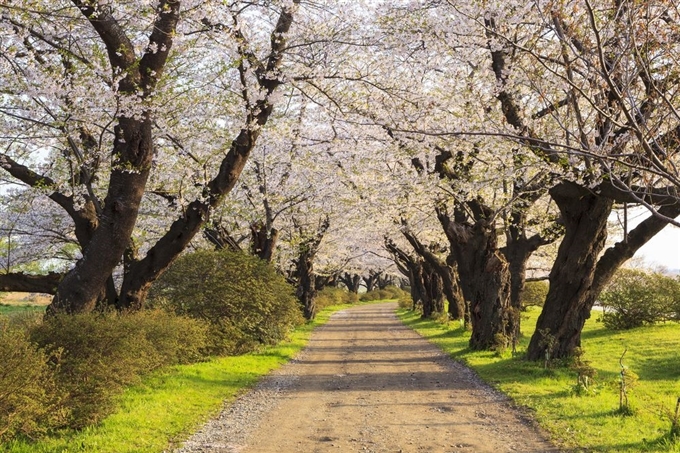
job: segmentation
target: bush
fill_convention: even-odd
[[[342,304],[349,304],[356,303],[359,299],[358,295],[343,288],[333,287],[327,287],[320,291],[319,291],[315,299],[317,309],[321,309],[328,306]]]
[[[66,426],[76,429],[98,422],[115,408],[114,399],[125,387],[139,381],[141,375],[165,365],[184,363],[198,359],[206,345],[206,327],[192,319],[178,317],[165,313],[143,311],[129,314],[97,313],[55,316],[32,328],[30,333],[33,341],[52,356],[51,362],[61,409],[64,415],[63,422],[58,427]]]
[[[614,277],[608,288],[600,295],[600,302],[603,308],[602,320],[607,328],[614,329],[629,329],[670,319],[676,319],[678,300],[680,292],[680,281],[659,273],[647,273],[641,270],[631,269],[621,269]]]
[[[48,364],[48,355],[29,340],[26,330],[10,324],[8,318],[0,318],[0,396],[0,440],[6,440],[18,434],[22,434],[30,437],[43,431],[49,418],[58,416],[53,409],[55,404],[53,388],[54,384]]]
[[[150,293],[150,302],[179,314],[206,321],[210,324],[210,352],[216,354],[238,354],[252,350],[262,344],[274,344],[284,339],[295,326],[302,322],[300,307],[291,287],[269,264],[258,258],[245,254],[224,250],[220,251],[200,251],[180,257],[161,277],[153,286]]]
[[[409,295],[408,293],[399,288],[395,286],[390,285],[383,289],[369,291],[361,295],[360,298],[361,301],[388,300],[400,299],[401,298]]]
[[[525,283],[524,290],[521,295],[521,306],[522,310],[526,310],[530,306],[534,306],[543,307],[549,288],[549,283],[546,281],[531,281]]]

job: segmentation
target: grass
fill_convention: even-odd
[[[120,397],[120,409],[100,424],[78,432],[72,431],[59,432],[37,441],[17,440],[0,445],[0,452],[15,453],[72,453],[76,452],[101,453],[160,453],[176,446],[222,408],[225,400],[230,402],[268,373],[291,359],[305,346],[314,328],[327,322],[331,314],[349,305],[338,305],[323,309],[317,316],[314,322],[304,325],[293,333],[289,341],[244,356],[216,358],[210,361],[191,365],[173,367],[146,377],[141,384],[130,388]]]
[[[404,322],[458,360],[470,366],[486,381],[508,395],[516,402],[533,410],[537,419],[559,445],[577,451],[602,452],[680,452],[680,439],[673,441],[670,436],[672,414],[680,394],[680,324],[670,323],[624,331],[609,331],[592,316],[584,328],[582,346],[585,353],[584,357],[597,372],[594,385],[586,392],[576,386],[578,376],[565,365],[544,369],[542,364],[527,362],[522,358],[540,311],[534,308],[526,313],[522,322],[524,335],[514,358],[510,352],[503,353],[470,351],[467,347],[470,334],[454,322],[447,326],[430,320],[420,320],[418,314],[401,309],[400,316]],[[626,348],[623,364],[640,377],[628,393],[632,415],[625,416],[618,414],[620,371],[619,359]]]
[[[45,295],[37,295],[25,293],[11,292],[0,292],[0,315],[10,315],[36,311],[43,311],[51,299]]]

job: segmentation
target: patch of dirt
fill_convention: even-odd
[[[340,452],[406,453],[429,452],[559,452],[540,431],[527,415],[513,407],[507,398],[479,380],[475,373],[454,361],[400,322],[395,315],[396,304],[380,304],[352,308],[336,313],[327,324],[315,332],[307,348],[296,359],[268,377],[252,391],[241,397],[190,439],[178,453],[239,453]]]

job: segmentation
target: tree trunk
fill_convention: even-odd
[[[422,261],[421,266],[423,270],[422,273],[423,287],[426,294],[423,298],[423,309],[422,318],[426,319],[438,314],[444,313],[444,302],[445,298],[443,290],[444,286],[442,278],[434,268],[425,261]]]
[[[379,278],[380,272],[370,271],[369,272],[368,276],[362,276],[363,283],[366,288],[367,293],[368,292],[373,291],[376,287]]]
[[[446,297],[449,303],[449,308],[448,313],[452,319],[462,319],[465,314],[465,306],[463,297],[458,280],[458,275],[455,268],[455,261],[452,266],[439,258],[420,241],[404,222],[402,222],[403,227],[402,233],[412,246],[416,253],[423,258],[434,271],[439,275],[442,286],[442,290]],[[442,306],[441,312],[445,311]]]
[[[472,349],[491,349],[501,343],[506,346],[510,339],[508,328],[510,313],[510,279],[507,261],[498,250],[495,224],[492,220],[492,211],[478,200],[471,200],[466,203],[475,220],[472,224],[466,221],[466,210],[457,208],[454,222],[442,208],[438,209],[438,217],[450,243],[450,261],[457,263],[462,292],[470,307],[470,318],[472,326],[472,336],[469,344]]]
[[[138,309],[142,307],[150,286],[172,263],[188,245],[209,218],[210,211],[220,204],[224,198],[234,187],[258,139],[263,126],[267,123],[273,110],[272,95],[283,82],[283,78],[278,74],[286,44],[285,37],[292,24],[295,5],[281,8],[275,28],[271,34],[271,48],[269,54],[258,71],[265,71],[258,75],[258,81],[262,94],[246,114],[245,124],[232,142],[229,150],[221,163],[217,174],[204,189],[205,196],[190,203],[179,218],[175,220],[166,233],[147,253],[143,259],[130,263],[129,271],[125,273],[118,306],[124,309]],[[298,4],[299,0],[294,0],[292,4]]]
[[[544,307],[537,323],[537,328],[531,340],[527,354],[529,360],[542,360],[547,356],[551,358],[568,358],[581,343],[581,332],[596,300],[617,269],[641,247],[668,224],[667,220],[651,215],[626,235],[623,240],[608,249],[598,260],[607,236],[607,220],[613,205],[612,199],[596,194],[597,190],[590,190],[573,183],[566,182],[556,185],[550,192],[561,211],[566,230],[566,234],[559,248],[557,258],[550,274],[550,286]],[[670,219],[680,215],[680,203],[676,202],[659,208],[659,213]],[[602,189],[606,188],[608,184],[602,183]]]
[[[296,282],[296,294],[302,306],[304,317],[308,320],[313,320],[316,314],[315,298],[318,290],[316,286],[316,278],[313,268],[313,261],[318,251],[323,238],[330,225],[329,217],[321,221],[315,233],[311,236],[299,227],[301,237],[307,237],[300,244],[298,250],[298,258],[294,261],[295,267],[294,278]]]
[[[339,282],[343,284],[348,290],[350,292],[357,294],[361,283],[361,276],[357,274],[351,274],[346,272],[338,276]]]
[[[272,227],[269,230],[263,222],[255,222],[250,225],[251,235],[251,253],[263,260],[270,263],[272,261],[274,252],[277,244],[279,233],[277,229]]]
[[[555,261],[549,276],[550,287],[543,310],[539,317],[536,330],[531,340],[528,351],[528,360],[541,360],[547,355],[554,358],[569,356],[575,348],[580,346],[581,331],[595,300],[591,290],[598,257],[604,246],[607,236],[607,222],[613,206],[613,200],[597,195],[575,183],[563,182],[550,189],[550,195],[559,207],[566,230]]]

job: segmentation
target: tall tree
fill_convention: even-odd
[[[250,153],[273,110],[275,90],[285,81],[280,70],[286,45],[284,39],[291,27],[297,2],[281,4],[271,29],[269,48],[261,57],[254,52],[254,36],[243,29],[243,22],[254,17],[258,28],[264,29],[270,17],[267,6],[252,14],[257,5],[237,2],[222,8],[192,8],[181,14],[179,1],[166,1],[152,8],[131,4],[117,6],[73,1],[71,6],[47,4],[37,0],[10,7],[0,5],[2,28],[8,32],[3,53],[18,56],[0,74],[8,82],[3,104],[3,128],[30,131],[14,133],[0,157],[0,165],[14,180],[44,193],[67,213],[75,225],[75,234],[82,249],[82,256],[59,284],[49,312],[90,310],[99,297],[115,298],[118,307],[139,308],[150,285],[188,244],[215,208],[233,188]],[[175,150],[174,160],[203,164],[204,176],[194,181],[195,200],[183,205],[176,220],[154,245],[143,244],[144,257],[137,257],[131,239],[145,194],[165,196],[165,190],[147,189],[148,180],[155,185],[161,183],[153,171],[168,150]],[[189,92],[196,107],[204,112],[217,105],[195,103],[198,99],[216,94],[206,88],[214,86],[195,79],[208,73],[194,69],[228,48],[231,60],[213,66],[212,78],[239,87],[244,112],[242,125],[233,128],[233,121],[210,122],[212,128],[225,125],[236,134],[232,141],[219,140],[207,148],[222,155],[213,177],[207,175],[214,166],[194,149],[196,133],[185,128],[188,116],[177,120],[175,109]],[[41,151],[41,141],[63,151],[65,157],[43,172],[28,168],[32,161],[25,156]],[[116,295],[111,275],[126,255],[121,291]],[[182,52],[170,54],[178,35],[186,38],[181,41]],[[41,129],[52,131],[44,139],[35,134]],[[212,41],[201,40],[201,36],[211,36]],[[188,68],[186,58],[195,58]],[[224,99],[219,92],[213,99]],[[103,96],[91,96],[101,90]]]

